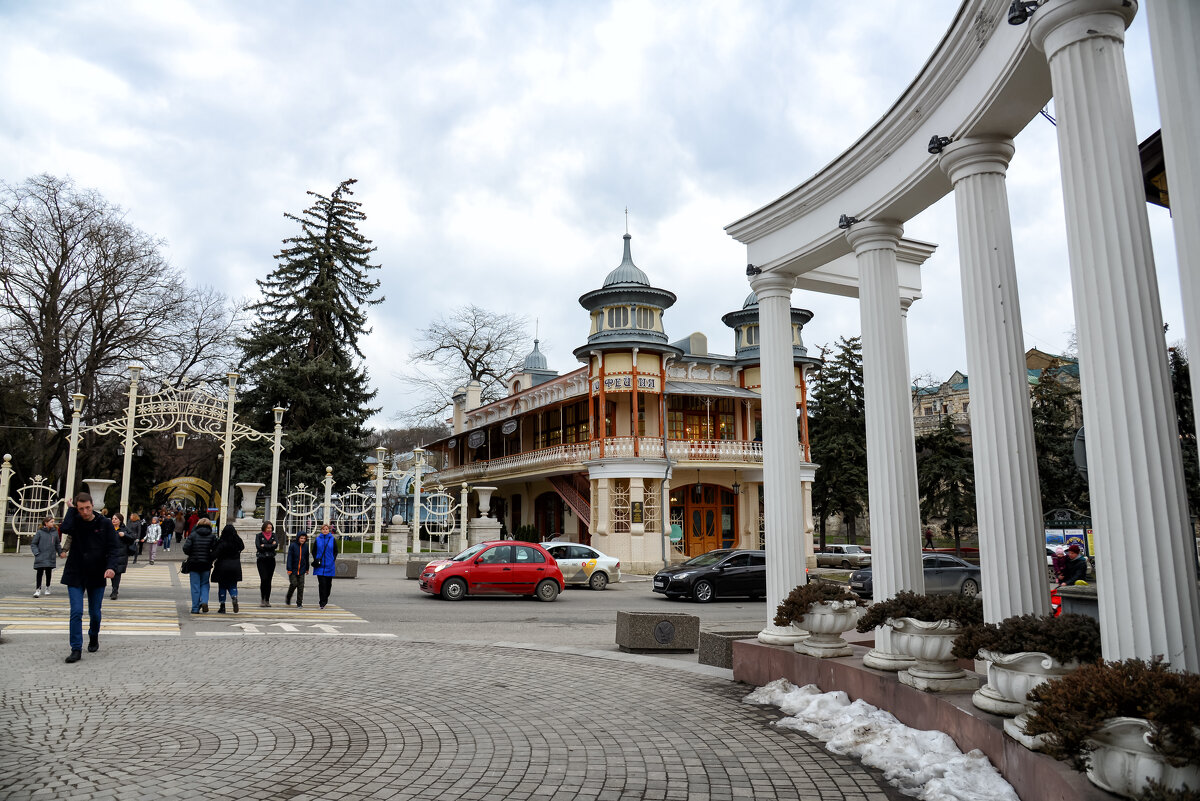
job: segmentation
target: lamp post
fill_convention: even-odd
[[[411,525],[413,536],[413,542],[412,553],[421,554],[420,537],[421,513],[421,495],[424,458],[424,450],[418,447],[414,449],[415,462],[414,469],[414,481],[413,485],[414,491],[413,518]]]
[[[226,374],[227,382],[227,403],[225,427],[222,450],[223,458],[221,492],[221,502],[219,514],[219,529],[223,529],[227,521],[229,500],[229,487],[233,441],[234,408],[236,396],[236,385],[239,374],[231,371]]]
[[[77,453],[80,440],[79,426],[85,395],[75,392],[72,396],[72,414],[67,479],[63,501],[63,513],[64,517],[74,495],[75,477],[77,466]]]
[[[376,448],[375,493],[374,537],[373,552],[377,554],[382,553],[382,542],[381,537],[384,476],[385,472],[384,463],[386,448],[381,446]]]
[[[276,405],[273,409],[274,421],[274,441],[272,447],[272,472],[269,508],[264,518],[272,524],[272,531],[276,526],[276,514],[278,500],[279,466],[282,449],[282,421],[285,409]]]
[[[121,491],[119,508],[122,519],[127,519],[130,489],[130,479],[134,440],[135,417],[139,376],[143,368],[139,365],[129,365],[131,376],[124,437],[124,447]]]

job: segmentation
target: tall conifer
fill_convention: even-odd
[[[331,466],[339,486],[364,480],[365,422],[376,410],[368,405],[377,393],[370,388],[359,340],[367,331],[366,307],[381,302],[378,280],[371,280],[370,271],[380,269],[368,259],[376,249],[357,227],[366,218],[358,202],[351,200],[354,178],[342,182],[329,197],[309,191],[314,203],[299,215],[284,214],[301,228],[300,233],[285,240],[270,276],[257,282],[263,298],[251,306],[252,321],[239,343],[243,351],[241,366],[245,384],[239,408],[247,423],[262,431],[273,430],[273,406],[286,407],[284,449],[281,460],[281,475],[290,470],[291,482],[315,486],[324,478],[326,466]],[[271,453],[268,447],[243,444],[236,452],[234,466],[241,480],[270,480]]]
[[[813,487],[813,506],[820,523],[823,536],[825,518],[834,514],[843,516],[850,543],[857,541],[856,520],[865,511],[867,500],[866,436],[865,427],[865,399],[860,338],[839,340],[833,356],[816,375],[810,402],[811,417],[810,438],[813,461],[818,464]]]

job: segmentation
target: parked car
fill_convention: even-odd
[[[865,550],[860,546],[849,544],[827,544],[825,549],[815,554],[818,567],[862,568],[870,565],[871,561],[870,553]]]
[[[555,559],[567,584],[587,585],[594,590],[604,590],[610,582],[620,582],[620,561],[614,557],[608,556],[589,546],[570,542],[555,541],[542,544],[546,551]]]
[[[554,558],[541,545],[508,541],[484,542],[469,548],[449,559],[431,561],[423,570],[419,582],[420,589],[448,600],[459,600],[468,595],[505,594],[534,596],[542,601],[554,601],[565,585],[563,576]]]
[[[960,594],[966,597],[974,597],[979,594],[981,586],[981,568],[959,558],[946,554],[924,554],[922,558],[925,588],[925,593],[930,595],[947,594]],[[851,573],[849,580],[849,588],[861,597],[871,598],[873,593],[872,569],[868,568]]]
[[[719,597],[745,596],[754,599],[766,597],[766,553],[762,550],[718,549],[692,558],[682,564],[659,571],[653,578],[653,590],[670,598],[690,597],[698,602],[705,603]]]

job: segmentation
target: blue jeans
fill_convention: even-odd
[[[207,604],[209,599],[209,594],[210,582],[209,584],[210,571],[206,570],[201,572],[192,571],[189,575],[192,603],[191,612],[195,613],[199,612],[201,604]]]
[[[164,535],[163,540],[163,544],[164,548],[169,550],[170,549],[173,533],[174,532]]]
[[[69,641],[71,650],[75,651],[82,650],[83,645],[82,628],[83,602],[86,591],[90,621],[89,626],[89,638],[97,638],[101,623],[101,608],[105,587],[88,588],[72,586],[67,586],[70,612],[69,625]]]
[[[218,595],[218,599],[219,603],[224,604],[226,601],[226,596],[227,592],[231,598],[238,598],[238,588],[236,583],[228,585],[224,584],[219,584]]]

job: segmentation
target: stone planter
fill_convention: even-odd
[[[88,486],[88,491],[92,498],[95,510],[99,511],[105,508],[105,497],[109,488],[116,483],[115,480],[105,479],[83,479],[83,482]]]
[[[902,652],[914,658],[916,664],[897,674],[900,682],[923,691],[938,692],[970,691],[978,688],[978,680],[959,667],[951,653],[955,637],[963,630],[956,622],[949,620],[927,622],[909,618],[896,618],[887,620],[893,631],[892,644]]]
[[[1096,785],[1108,791],[1124,797],[1132,797],[1143,789],[1149,780],[1156,780],[1171,788],[1180,789],[1185,784],[1192,788],[1200,787],[1200,766],[1190,765],[1175,767],[1168,764],[1163,757],[1152,749],[1147,740],[1152,728],[1147,720],[1139,718],[1117,717],[1106,722],[1092,738],[1096,746],[1089,758],[1087,776]]]
[[[794,651],[818,658],[832,658],[852,655],[852,648],[841,636],[844,632],[854,629],[863,609],[853,602],[827,601],[811,605],[808,613],[794,624],[810,634],[808,638],[794,644]]]
[[[255,482],[242,482],[235,485],[242,491],[241,508],[243,515],[243,519],[259,522],[253,517],[257,507],[257,495],[266,484]]]
[[[996,714],[1017,716],[1012,720],[1005,721],[1004,729],[1011,737],[1032,750],[1041,750],[1041,738],[1025,735],[1025,722],[1028,716],[1027,694],[1045,681],[1065,675],[1078,667],[1078,662],[1063,663],[1042,652],[1022,652],[1010,654],[981,650],[978,657],[988,661],[988,683],[975,693],[972,700],[976,707]]]

